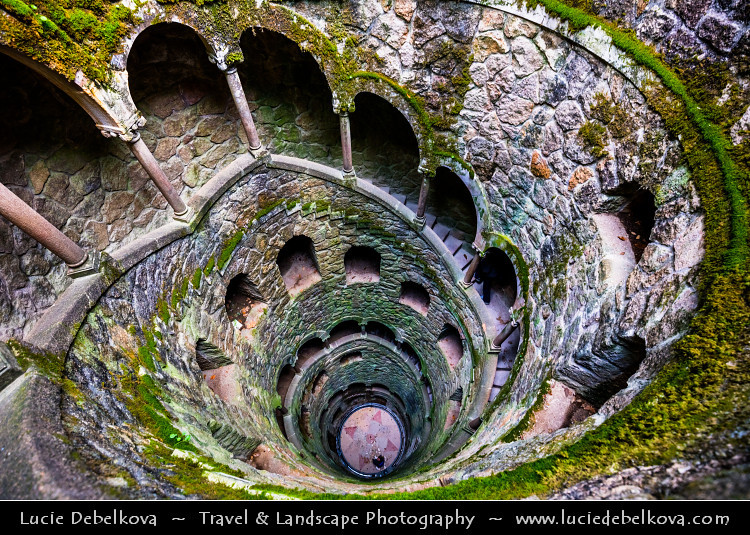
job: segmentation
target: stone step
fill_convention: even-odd
[[[471,247],[466,242],[462,242],[461,247],[453,255],[459,268],[463,271],[467,269],[473,258],[474,252]]]
[[[400,203],[405,204],[406,199],[406,195],[398,193],[394,193],[392,196],[400,202]]]
[[[406,205],[407,209],[408,207],[412,212],[416,213],[418,208],[418,204],[415,202],[410,201],[410,202],[403,203]]]
[[[446,237],[447,237],[452,229],[446,226],[441,223],[437,222],[432,228],[441,240],[445,241]]]
[[[434,226],[437,220],[436,216],[433,215],[428,213],[425,213],[426,225],[427,226],[431,228]],[[416,214],[416,209],[415,212]]]
[[[450,234],[460,240],[466,242],[470,242],[472,241],[474,237],[462,231],[455,228],[453,229],[452,229]]]
[[[449,234],[444,241],[452,255],[456,254],[465,242],[462,241]]]

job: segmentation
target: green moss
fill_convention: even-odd
[[[112,75],[108,65],[112,55],[120,51],[123,39],[140,22],[125,5],[85,0],[62,0],[56,1],[36,0],[34,4],[28,4],[18,0],[0,0],[0,5],[11,17],[0,17],[0,34],[3,42],[29,57],[43,63],[72,81],[80,69],[89,79],[106,84]]]
[[[161,356],[160,356],[156,341],[156,335],[161,336],[157,330],[153,332],[145,326],[142,331],[144,336],[145,344],[139,347],[137,351],[138,363],[151,372],[156,372],[155,360],[161,362]]]
[[[62,382],[62,374],[64,366],[65,354],[55,354],[47,352],[36,352],[31,349],[18,340],[12,339],[6,343],[14,355],[20,367],[25,371],[32,368],[42,375],[46,377],[54,383],[59,384]]]
[[[604,150],[606,133],[605,128],[599,123],[590,121],[586,121],[580,128],[577,134],[583,143],[585,148],[589,150],[593,156],[598,157],[608,156],[608,152]]]
[[[193,287],[197,289],[200,287],[203,271],[199,268],[198,267],[195,271],[191,281]]]
[[[168,303],[165,299],[159,299],[157,302],[157,315],[164,323],[168,323],[171,316]]]
[[[124,396],[124,401],[128,410],[138,421],[140,425],[165,444],[173,448],[194,451],[198,451],[189,441],[177,440],[184,435],[172,424],[172,418],[156,394],[153,381],[149,383],[142,378],[134,374],[126,374],[120,379],[121,385],[121,391]]]
[[[171,305],[172,309],[176,310],[180,303],[185,297],[187,295],[188,287],[189,282],[188,279],[184,279],[180,286],[174,287],[171,298]]]
[[[212,255],[209,259],[203,271],[205,276],[209,276],[210,274],[213,270],[215,263],[215,257]]]
[[[220,270],[224,268],[229,261],[234,250],[244,236],[245,232],[244,229],[238,229],[231,237],[225,240],[218,258],[217,267]]]
[[[261,208],[254,216],[250,222],[260,219],[271,212],[276,208],[286,202],[285,199],[277,199],[264,206],[261,206]]]
[[[613,120],[617,106],[607,98],[607,96],[601,93],[596,93],[594,96],[594,102],[590,107],[592,117],[600,121],[602,124],[607,125]]]

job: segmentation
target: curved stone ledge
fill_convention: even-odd
[[[72,455],[73,449],[67,442],[61,419],[60,404],[61,388],[47,378],[30,369],[0,393],[0,412],[3,424],[0,428],[0,458],[2,465],[0,472],[0,499],[69,499],[86,500],[101,499],[107,497],[84,465]]]

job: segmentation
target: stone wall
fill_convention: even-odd
[[[678,145],[638,90],[613,67],[561,37],[516,16],[467,4],[370,0],[333,13],[325,3],[297,3],[293,6],[329,32],[340,14],[348,28],[371,52],[361,66],[387,75],[424,100],[427,109],[443,117],[435,131],[447,133],[453,148],[473,167],[477,189],[489,199],[488,232],[510,236],[529,266],[529,341],[515,367],[512,385],[501,395],[468,446],[438,470],[450,480],[484,474],[538,457],[577,437],[628,403],[670,357],[670,345],[684,333],[697,304],[698,266],[703,254],[703,215]],[[473,365],[486,358],[480,322],[434,251],[420,242],[410,225],[372,200],[309,176],[263,167],[224,195],[194,236],[178,241],[140,263],[111,288],[87,319],[67,360],[66,427],[95,472],[110,478],[119,464],[138,482],[140,496],[176,496],[177,491],[142,454],[146,438],[128,403],[138,395],[129,389],[137,376],[153,375],[179,425],[202,449],[246,472],[212,438],[207,421],[231,422],[242,435],[263,437],[286,464],[300,462],[274,422],[276,378],[304,339],[328,331],[358,308],[358,320],[374,319],[391,325],[422,356],[424,372],[444,380],[431,384],[439,414],[458,385],[467,388]],[[25,134],[0,143],[0,177],[12,190],[86,248],[110,252],[170,220],[166,204],[124,143],[104,139],[71,104],[47,110],[55,92],[9,60],[2,60],[13,73],[23,106],[5,102],[7,129]],[[204,46],[192,31],[177,25],[156,25],[136,40],[127,63],[132,95],[147,121],[141,135],[185,200],[246,149],[246,138],[221,72],[209,62]],[[340,167],[340,139],[331,93],[312,59],[283,37],[262,30],[241,39],[245,59],[240,71],[263,143],[272,151]],[[2,219],[0,223],[0,340],[22,336],[68,284],[62,263]],[[689,33],[719,55],[742,48],[747,35],[741,5],[716,0],[689,14],[679,2],[655,3],[629,19],[643,36],[676,51]],[[354,129],[356,172],[413,200],[418,188],[418,157],[396,117],[368,130],[375,117],[360,110],[365,124]],[[597,416],[573,428],[505,445],[501,440],[535,402],[546,378],[554,376],[602,406]],[[291,299],[274,264],[279,250],[290,237],[300,233],[312,237],[323,281]],[[242,387],[235,403],[222,402],[203,382],[193,355],[198,338],[206,338],[234,357]],[[254,329],[237,330],[227,318],[223,298],[230,280],[239,273],[248,273],[270,304]],[[343,253],[353,244],[373,246],[382,256],[380,283],[345,286]],[[604,227],[601,220],[618,221],[641,190],[649,190],[655,198],[655,226],[638,237]],[[457,325],[470,348],[454,376],[433,343],[445,322]],[[403,280],[419,282],[433,297],[427,318],[397,302]],[[50,124],[49,132],[36,139],[35,124]],[[250,472],[251,480],[276,481],[272,475]],[[119,422],[125,422],[125,439],[112,435]],[[597,394],[616,379],[617,393]],[[622,350],[643,343],[643,355]],[[398,127],[398,142],[388,139],[388,129]],[[640,260],[632,256],[635,247],[644,247]]]

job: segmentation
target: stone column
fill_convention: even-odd
[[[257,150],[261,148],[261,144],[254,122],[239,75],[235,66],[225,70],[225,75],[235,104],[238,110],[244,130],[247,136],[250,150]]]
[[[347,111],[339,111],[343,162],[343,170],[345,174],[349,174],[353,172],[352,154],[351,135],[350,123],[349,116]]]
[[[506,324],[501,331],[495,338],[492,342],[492,347],[499,349],[504,341],[509,337],[518,326],[518,322],[512,321]]]
[[[463,286],[467,288],[471,286],[474,275],[478,267],[479,263],[481,259],[481,255],[478,251],[474,256],[467,270],[462,282]]]
[[[128,141],[131,150],[168,202],[174,211],[175,218],[180,219],[188,214],[188,208],[172,185],[164,172],[141,138],[140,134],[136,132],[132,139]]]
[[[429,190],[429,179],[427,175],[423,173],[422,179],[416,215],[416,221],[423,226],[426,220],[425,216],[427,197]]]
[[[63,260],[72,269],[78,268],[84,265],[88,257],[86,252],[58,229],[19,198],[0,182],[0,214]]]

